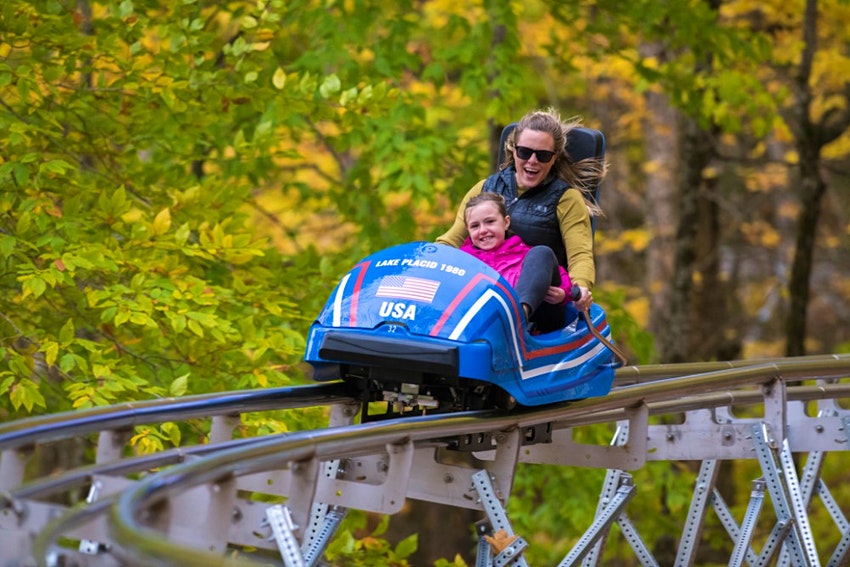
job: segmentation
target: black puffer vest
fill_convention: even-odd
[[[549,178],[539,185],[517,197],[515,171],[514,167],[510,166],[488,177],[485,182],[481,192],[494,192],[500,194],[505,198],[508,212],[511,218],[510,229],[522,238],[524,242],[530,246],[545,245],[551,247],[562,266],[567,267],[566,254],[557,217],[557,206],[563,194],[570,186],[558,177]]]

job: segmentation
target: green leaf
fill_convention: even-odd
[[[57,159],[42,163],[39,167],[39,171],[48,173],[57,174],[62,174],[68,171],[73,169],[71,165],[65,161],[61,159]]]
[[[328,99],[340,90],[341,84],[339,77],[335,74],[332,74],[326,77],[319,88],[319,92],[323,98]]]
[[[190,319],[188,322],[188,328],[196,335],[201,338],[205,337],[204,336],[204,332],[202,326],[194,319]]]
[[[60,330],[59,339],[60,342],[63,347],[67,347],[71,343],[75,337],[75,328],[73,319],[69,318]]]
[[[184,395],[186,393],[188,385],[188,378],[189,374],[185,374],[172,381],[169,390],[170,395],[176,397]]]
[[[35,298],[40,297],[45,291],[47,286],[44,280],[38,277],[29,277],[23,281],[23,293],[22,297],[26,298],[31,295]]]
[[[75,355],[69,353],[62,356],[59,361],[59,368],[66,374],[75,368],[76,364],[76,359]]]
[[[118,14],[120,18],[126,18],[134,13],[134,8],[132,0],[123,0],[119,5],[119,9]]]
[[[160,428],[165,435],[166,438],[176,447],[180,445],[181,439],[182,437],[180,429],[176,424],[169,422],[161,424]]]
[[[22,164],[16,164],[13,173],[15,180],[19,186],[25,186],[28,182],[30,173],[29,168]]]
[[[396,558],[401,560],[406,559],[415,553],[418,547],[418,534],[412,534],[398,543],[394,550],[395,552]]]
[[[16,239],[13,235],[4,234],[0,236],[0,253],[3,257],[7,259],[11,256],[14,251],[16,243]]]

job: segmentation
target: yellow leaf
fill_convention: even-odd
[[[189,329],[197,336],[203,338],[204,334],[202,327],[196,320],[189,320],[188,325]]]
[[[165,208],[156,215],[153,225],[153,233],[158,236],[164,234],[170,230],[171,222],[170,209]]]
[[[42,349],[45,355],[45,364],[52,366],[55,362],[59,351],[59,347],[58,343],[51,341],[45,343],[42,347]]]
[[[136,208],[134,208],[121,215],[122,220],[125,222],[130,223],[138,221],[142,218],[143,214],[141,210]]]

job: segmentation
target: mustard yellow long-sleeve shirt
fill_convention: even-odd
[[[593,255],[593,241],[590,217],[583,198],[579,190],[568,189],[564,192],[557,206],[557,215],[562,239],[565,247],[569,273],[572,281],[591,290],[595,281],[595,267]],[[447,232],[437,238],[437,242],[459,248],[468,236],[465,224],[464,213],[467,202],[483,190],[484,179],[470,189],[461,201],[454,223]],[[518,195],[522,195],[526,190],[518,187]]]

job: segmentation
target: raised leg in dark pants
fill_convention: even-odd
[[[557,259],[553,251],[548,246],[536,246],[531,248],[524,260],[519,278],[516,285],[516,290],[521,302],[529,307],[532,313],[531,320],[541,332],[549,332],[565,326],[565,311],[563,305],[554,305],[544,302],[549,287],[560,285],[561,281]]]

